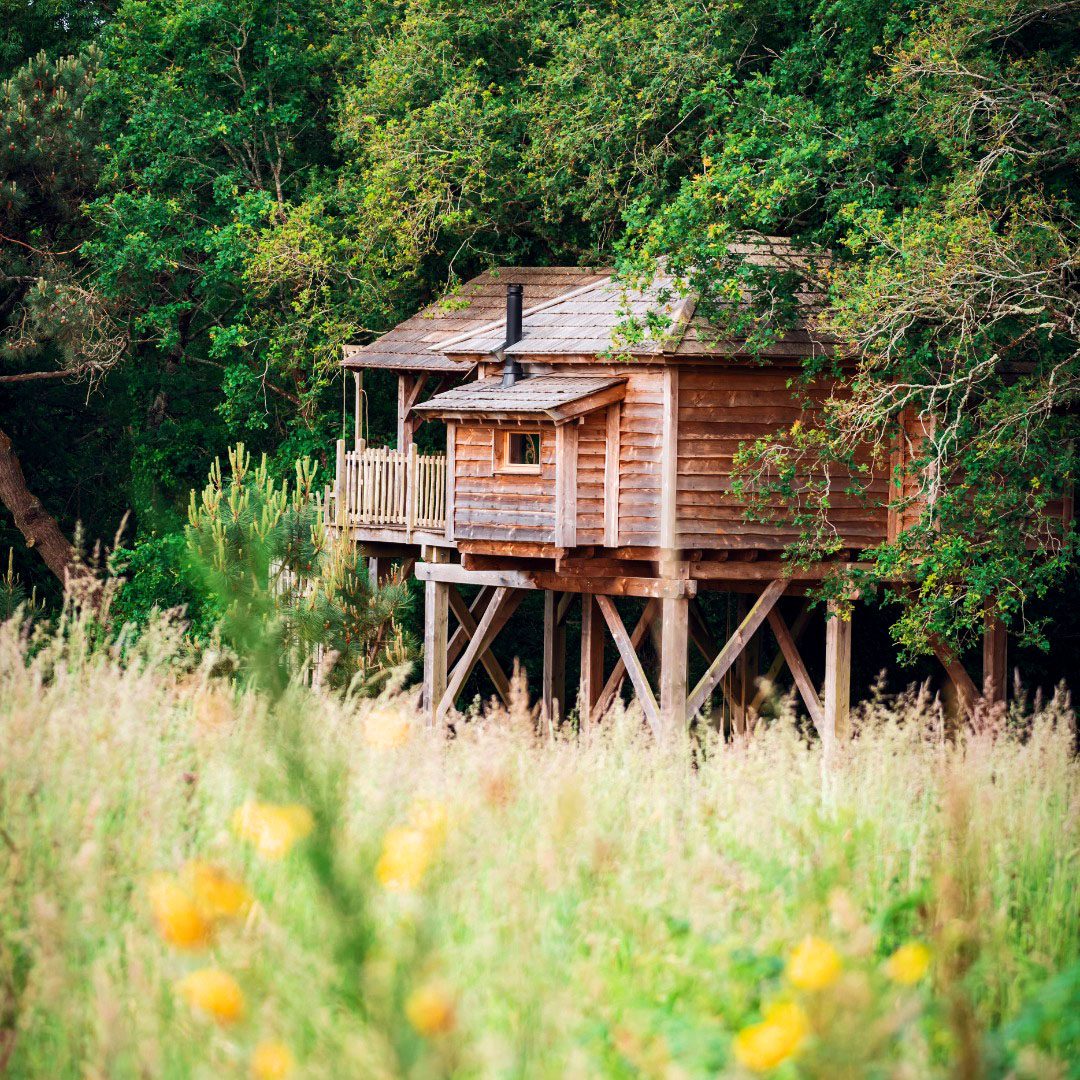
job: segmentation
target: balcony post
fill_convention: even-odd
[[[336,444],[335,505],[335,519],[338,526],[344,526],[347,519],[347,510],[345,503],[346,444],[344,439],[337,439]]]

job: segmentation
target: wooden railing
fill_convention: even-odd
[[[413,530],[438,531],[445,529],[447,486],[445,454],[420,454],[413,443],[405,450],[386,448],[362,448],[347,450],[344,440],[339,440],[337,446],[336,476],[334,486],[325,493],[326,523],[345,527],[366,525],[403,530],[411,537]]]

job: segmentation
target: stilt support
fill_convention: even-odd
[[[565,650],[566,638],[565,617],[571,595],[548,590],[544,593],[543,656],[541,699],[543,717],[552,724],[557,723],[565,708]]]
[[[685,598],[670,598],[661,600],[661,652],[660,693],[658,727],[661,733],[668,734],[685,727],[689,717],[687,706],[688,646],[689,599]]]
[[[844,743],[850,736],[850,715],[851,634],[852,626],[850,613],[845,619],[834,602],[829,602],[826,629],[826,652],[823,726],[822,737],[827,742],[831,739]]]
[[[983,698],[989,704],[1005,704],[1008,686],[1007,649],[1007,636],[1004,624],[993,612],[988,612],[985,621],[983,643]]]
[[[604,622],[595,596],[587,593],[582,593],[582,627],[579,702],[579,717],[582,730],[599,718],[596,708],[603,688],[604,632]]]

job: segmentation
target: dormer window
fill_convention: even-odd
[[[539,430],[501,430],[499,436],[497,458],[497,468],[500,472],[538,475],[541,471],[541,434]]]

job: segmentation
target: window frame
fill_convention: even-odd
[[[496,428],[494,472],[502,474],[539,476],[542,471],[543,430],[538,427],[523,428]],[[523,436],[532,435],[536,436],[537,458],[536,464],[510,462],[511,438],[516,435]]]

